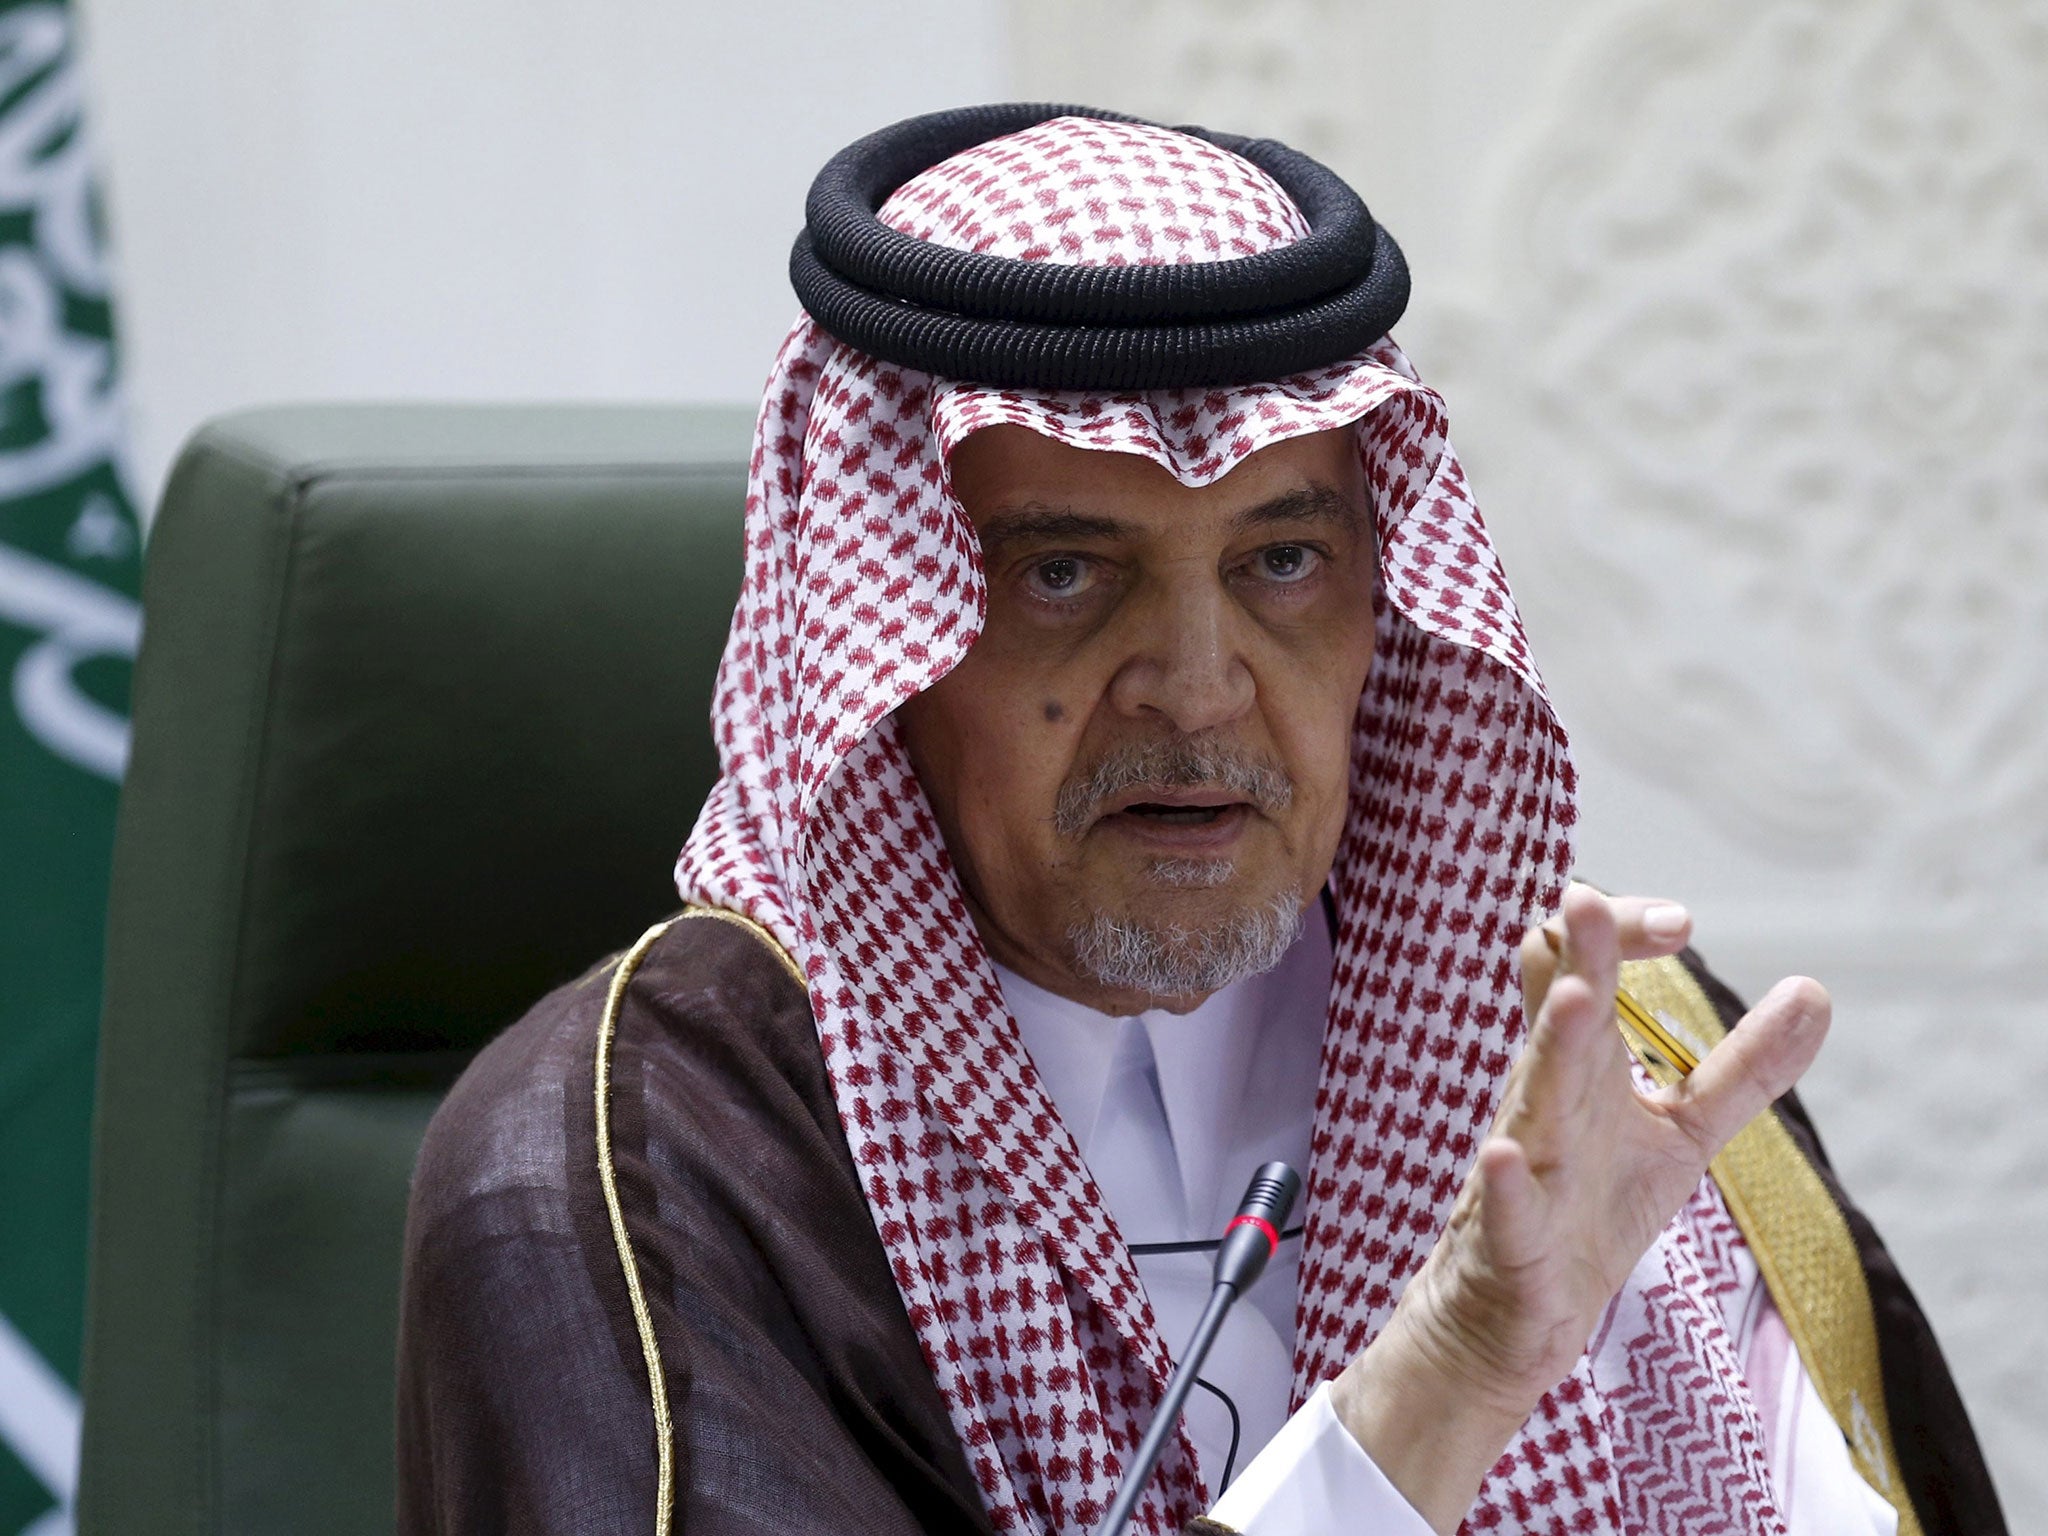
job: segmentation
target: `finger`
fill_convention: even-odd
[[[1706,1157],[1711,1158],[1759,1113],[1792,1088],[1815,1059],[1831,1022],[1831,1002],[1825,988],[1809,978],[1793,977],[1779,982],[1704,1059],[1691,1075],[1663,1093],[1671,1112]]]
[[[1544,921],[1526,931],[1519,947],[1526,1017],[1533,1024],[1540,1011],[1551,984],[1559,974],[1570,969],[1567,931],[1562,902],[1559,909]],[[1594,890],[1582,882],[1569,881],[1563,899],[1570,902],[1575,893]]]
[[[1548,923],[1527,929],[1519,947],[1519,957],[1526,1019],[1533,1024],[1556,977],[1563,968],[1561,918],[1554,918]],[[1558,923],[1559,931],[1552,933],[1550,923]]]
[[[1619,1112],[1634,1101],[1624,1042],[1612,1023],[1612,993],[1595,991],[1581,976],[1565,975],[1552,987],[1519,1064],[1520,1073],[1496,1123],[1497,1132],[1520,1141],[1537,1172],[1545,1175],[1570,1162],[1605,1094],[1610,1111]]]
[[[1510,1270],[1543,1259],[1547,1243],[1544,1192],[1530,1164],[1526,1149],[1511,1137],[1491,1136],[1481,1146],[1475,1160],[1476,1214],[1480,1217],[1479,1234],[1486,1258],[1501,1269]]]
[[[1562,1158],[1592,1095],[1603,1087],[1617,1113],[1632,1097],[1624,1049],[1612,1022],[1619,963],[1619,934],[1608,899],[1588,886],[1575,885],[1567,890],[1561,914],[1571,968],[1553,982],[1532,1028],[1521,1081],[1507,1101],[1513,1108],[1501,1118],[1503,1128],[1524,1139],[1534,1165],[1544,1169]]]
[[[1548,987],[1530,1029],[1529,1039],[1504,1091],[1495,1126],[1524,1140],[1534,1165],[1546,1169],[1562,1157],[1578,1116],[1603,1075],[1609,1080],[1609,1093],[1628,1093],[1622,1043],[1611,1025],[1619,964],[1618,933],[1607,898],[1589,886],[1574,883],[1565,893],[1561,914],[1569,965]]]
[[[1692,936],[1691,914],[1680,904],[1658,897],[1625,896],[1609,898],[1608,904],[1616,925],[1621,956],[1625,960],[1640,960],[1673,954],[1684,948]]]
[[[1526,1016],[1533,1025],[1555,976],[1571,968],[1568,952],[1568,937],[1562,902],[1559,909],[1543,922],[1527,930],[1520,944],[1520,955]],[[1569,902],[1575,893],[1595,890],[1582,882],[1570,881],[1567,885],[1564,900]]]
[[[1682,905],[1661,897],[1623,896],[1603,898],[1614,919],[1622,960],[1653,959],[1678,952],[1691,940],[1692,917]],[[1561,970],[1570,969],[1568,932],[1562,911],[1526,933],[1519,947],[1526,1017],[1533,1021],[1550,986]],[[1592,889],[1574,881],[1571,891]]]
[[[1618,967],[1623,955],[1621,934],[1612,900],[1588,886],[1575,885],[1567,890],[1561,909],[1563,963],[1568,971],[1582,978],[1600,994],[1611,997],[1618,984]]]
[[[1653,958],[1678,952],[1690,940],[1692,929],[1691,914],[1681,905],[1664,898],[1635,896],[1603,897],[1617,929],[1621,958],[1627,960]],[[1559,913],[1531,932],[1552,953],[1570,965],[1569,931],[1561,908]],[[1573,886],[1574,890],[1591,889],[1583,886]]]

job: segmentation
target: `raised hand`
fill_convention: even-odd
[[[1487,1470],[1540,1399],[1580,1358],[1599,1316],[1645,1251],[1692,1193],[1713,1157],[1744,1125],[1796,1082],[1818,1050],[1830,1020],[1827,993],[1805,977],[1780,981],[1682,1083],[1647,1093],[1637,1090],[1613,1013],[1620,961],[1675,953],[1685,942],[1691,925],[1680,907],[1638,898],[1611,899],[1574,885],[1549,930],[1533,930],[1523,945],[1524,992],[1532,1029],[1446,1228],[1382,1334],[1340,1377],[1333,1393],[1338,1415],[1403,1494],[1438,1530],[1455,1531]]]

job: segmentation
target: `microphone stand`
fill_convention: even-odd
[[[1187,1397],[1233,1303],[1251,1286],[1277,1251],[1282,1230],[1300,1191],[1300,1176],[1285,1162],[1264,1163],[1253,1175],[1238,1211],[1226,1228],[1216,1256],[1212,1294],[1176,1366],[1118,1494],[1096,1536],[1121,1536],[1176,1428]]]

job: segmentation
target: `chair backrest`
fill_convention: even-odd
[[[463,1062],[545,990],[575,975],[676,905],[669,868],[715,772],[708,699],[739,579],[747,421],[731,410],[405,406],[276,409],[231,416],[200,431],[176,467],[148,548],[132,757],[117,830],[98,1100],[80,1528],[90,1536],[138,1532],[316,1536],[390,1531],[394,1341],[406,1185],[424,1123]]]

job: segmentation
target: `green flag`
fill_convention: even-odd
[[[127,690],[138,637],[139,526],[118,466],[121,424],[102,229],[82,128],[83,87],[67,5],[43,2],[0,6],[0,674],[8,684],[0,715],[0,1532],[56,1536],[71,1530],[77,1466],[77,1381],[85,1265],[89,1132],[106,886],[117,790],[127,751]]]

